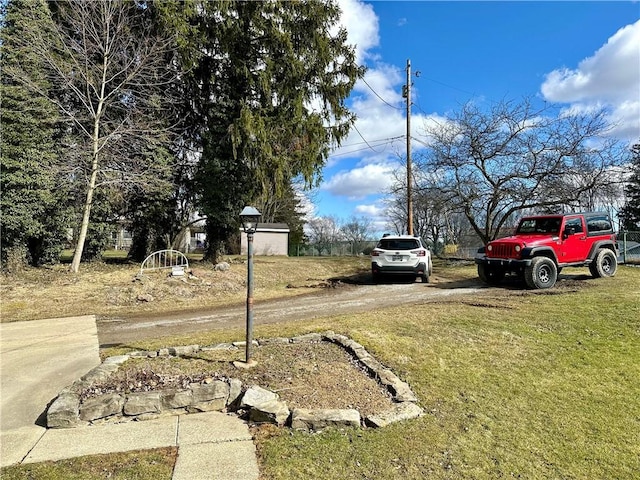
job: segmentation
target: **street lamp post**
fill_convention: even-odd
[[[246,317],[246,349],[245,362],[248,366],[251,360],[253,319],[253,236],[257,228],[258,223],[261,217],[261,213],[255,208],[251,206],[245,206],[240,215],[244,232],[247,236],[248,273],[247,290]]]

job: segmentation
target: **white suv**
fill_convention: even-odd
[[[414,275],[421,278],[424,283],[428,283],[432,270],[431,253],[424,245],[420,237],[405,235],[385,235],[378,242],[376,246],[371,253],[371,266],[373,279],[377,282],[382,276],[395,274]]]

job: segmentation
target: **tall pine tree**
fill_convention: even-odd
[[[30,83],[37,85],[42,91],[51,91],[51,85],[47,82],[46,67],[39,56],[27,45],[20,41],[31,32],[39,31],[45,36],[49,26],[49,12],[45,1],[34,1],[12,0],[2,5],[4,22],[0,31],[1,41],[0,51],[3,70],[1,85],[2,108],[1,165],[1,246],[3,267],[13,270],[25,264],[37,266],[46,263],[57,262],[65,240],[67,223],[66,194],[66,180],[59,174],[58,161],[59,118],[57,108],[44,97],[35,95],[17,77],[28,78]],[[26,11],[32,12],[28,17]]]
[[[625,206],[621,211],[620,216],[624,229],[634,231],[640,231],[640,143],[633,145],[631,149],[631,162],[632,174],[625,188],[626,202]]]
[[[354,49],[346,43],[346,30],[337,28],[340,12],[335,2],[300,1],[294,2],[275,0],[266,2],[230,1],[195,2],[164,4],[167,13],[181,37],[186,99],[185,116],[191,121],[193,146],[202,152],[195,178],[199,211],[207,217],[208,258],[216,260],[224,250],[225,242],[239,228],[239,214],[243,207],[274,186],[278,194],[286,191],[293,178],[301,176],[309,187],[318,181],[331,146],[345,137],[354,119],[344,104],[355,82],[364,72],[355,62]]]

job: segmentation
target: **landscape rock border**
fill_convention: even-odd
[[[110,357],[71,385],[62,390],[47,410],[47,428],[70,428],[82,425],[113,421],[147,420],[165,415],[176,415],[209,411],[234,412],[255,423],[271,423],[299,430],[317,431],[330,426],[370,427],[379,428],[395,422],[416,418],[423,415],[423,409],[417,405],[418,399],[409,386],[366,351],[363,346],[346,336],[329,331],[324,333],[312,333],[290,338],[274,338],[257,340],[258,345],[329,341],[342,347],[356,358],[366,369],[368,373],[390,392],[394,404],[391,409],[364,417],[355,409],[313,409],[295,408],[292,412],[276,393],[256,385],[246,386],[238,379],[214,380],[202,383],[192,383],[184,390],[169,390],[129,393],[111,393],[81,401],[79,392],[91,386],[105,381],[125,362],[132,357],[187,356],[203,351],[231,348],[232,344],[222,344],[205,347],[194,345],[165,348],[154,351],[138,351],[123,355]],[[236,342],[235,346],[244,345],[244,342]]]

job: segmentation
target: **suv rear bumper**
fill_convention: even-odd
[[[417,276],[426,274],[428,270],[426,269],[428,268],[426,263],[420,263],[414,266],[381,266],[374,262],[372,262],[371,266],[372,270],[372,274],[377,275],[410,275],[412,274]]]

